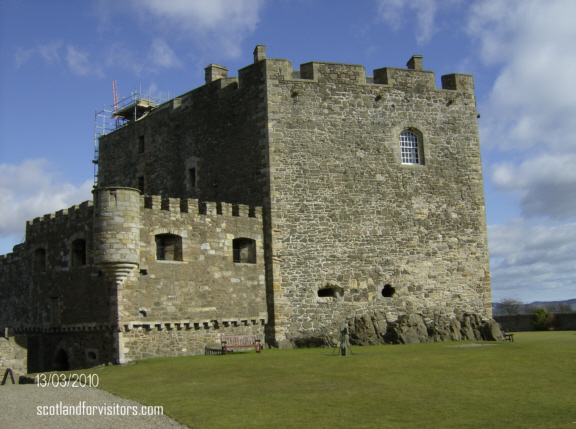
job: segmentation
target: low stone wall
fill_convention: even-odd
[[[13,372],[14,378],[18,383],[18,376],[27,374],[27,338],[24,336],[16,336],[9,334],[7,330],[0,337],[0,381],[2,380],[7,369],[11,368]],[[7,383],[11,383],[9,377]]]
[[[513,332],[534,331],[533,327],[530,323],[530,315],[515,315],[513,316],[495,316],[494,319],[501,325],[503,330],[507,332]],[[564,314],[555,314],[556,322],[555,330],[576,330],[576,313],[568,313]]]
[[[221,347],[220,335],[256,335],[264,342],[264,325],[248,325],[244,326],[221,326],[217,328],[194,327],[187,329],[180,327],[168,330],[146,329],[140,327],[121,334],[120,342],[121,356],[121,364],[134,360],[162,357],[171,357],[195,355],[204,355],[206,347],[213,348]]]

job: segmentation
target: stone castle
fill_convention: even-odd
[[[6,327],[28,350],[28,371],[81,368],[107,362],[122,363],[142,358],[198,354],[219,343],[220,334],[257,334],[267,346],[284,348],[329,343],[344,322],[367,343],[384,342],[388,328],[410,320],[432,340],[460,338],[470,326],[469,320],[491,319],[490,277],[481,163],[473,79],[469,74],[442,75],[442,89],[436,88],[434,74],[423,69],[421,56],[414,55],[405,68],[380,68],[367,77],[363,66],[312,61],[295,70],[288,60],[266,58],[264,45],[256,46],[253,63],[239,70],[238,77],[228,77],[228,69],[211,63],[206,69],[206,84],[158,106],[141,99],[117,114],[125,123],[99,139],[97,184],[91,201],[27,222],[25,241],[0,258],[0,327]]]

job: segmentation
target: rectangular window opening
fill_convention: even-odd
[[[192,188],[196,188],[197,185],[196,168],[191,168],[188,170],[189,176],[189,180],[191,189]]]
[[[145,149],[145,140],[144,135],[138,137],[138,153],[144,153]]]
[[[143,195],[145,190],[145,185],[144,176],[139,176],[138,179],[138,188]]]

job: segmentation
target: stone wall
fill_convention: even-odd
[[[534,331],[534,329],[530,322],[530,315],[515,315],[513,316],[495,316],[494,319],[501,325],[503,330],[507,332],[513,332]],[[566,314],[555,314],[555,330],[576,330],[576,313],[568,313]]]
[[[55,329],[36,333],[32,332],[28,333],[28,372],[32,373],[56,370],[72,370],[91,367],[108,363],[117,363],[118,349],[118,336],[117,329],[113,326],[86,326],[73,329]]]
[[[197,199],[204,201],[222,202],[262,206],[264,186],[262,172],[264,167],[263,140],[266,134],[265,119],[264,62],[253,64],[240,70],[238,78],[207,79],[207,83],[155,109],[140,121],[134,121],[114,132],[99,138],[99,170],[98,185],[102,187],[117,186],[139,188],[139,178],[144,178],[144,194]],[[192,186],[190,175],[191,168],[195,168],[196,186]],[[143,140],[144,150],[140,153],[139,146]]]
[[[4,328],[0,337],[0,381],[2,380],[7,369],[11,369],[16,383],[18,383],[18,376],[27,374],[27,338],[24,336],[15,336],[11,330],[12,329]],[[8,375],[7,383],[12,383]]]
[[[139,270],[126,280],[118,294],[120,312],[119,323],[123,329],[120,359],[125,361],[151,355],[158,351],[157,356],[173,356],[204,353],[204,347],[216,344],[221,333],[256,334],[262,336],[268,318],[266,304],[262,217],[261,208],[228,204],[204,203],[189,199],[164,199],[155,196],[142,198],[143,205],[140,234],[140,259]],[[158,260],[155,236],[171,233],[182,238],[181,260]],[[255,263],[234,262],[233,250],[234,240],[240,238],[253,240],[255,248]]]
[[[166,356],[181,356],[205,354],[205,348],[221,348],[221,335],[256,335],[264,340],[264,325],[261,320],[251,319],[231,320],[184,324],[159,324],[155,325],[141,324],[133,324],[132,329],[121,333],[120,345],[125,349],[122,356],[123,362],[134,360]]]
[[[267,60],[270,193],[266,204],[271,214],[271,263],[274,267],[272,284],[277,340],[328,334],[349,318],[382,311],[390,323],[403,314],[422,313],[428,320],[470,312],[490,318],[490,279],[476,108],[471,75],[454,75],[447,80],[448,89],[435,89],[433,73],[415,69],[383,69],[375,72],[373,79],[366,78],[363,66],[317,62],[301,65],[300,79],[294,79],[292,66],[287,60]],[[415,131],[423,140],[423,165],[409,165],[401,163],[399,137],[403,130]],[[332,296],[325,297],[322,289],[332,289]],[[383,291],[387,284],[392,295]]]
[[[264,204],[264,241],[268,314],[268,339],[272,343],[331,330],[348,318],[384,311],[390,322],[404,314],[419,312],[429,321],[437,317],[454,317],[469,312],[490,318],[490,281],[481,166],[473,79],[471,75],[455,74],[442,76],[442,90],[435,87],[434,72],[424,70],[420,55],[411,58],[406,69],[388,67],[375,70],[371,78],[360,65],[319,62],[306,63],[296,72],[288,60],[265,59],[265,47],[257,46],[253,64],[239,71],[239,79],[228,77],[226,68],[212,64],[206,68],[206,84],[151,112],[146,117],[100,139],[100,184],[108,185],[136,186],[137,177],[145,177],[145,191],[183,198],[190,197],[232,203]],[[398,136],[407,129],[421,137],[423,165],[402,164]],[[196,187],[191,187],[190,168],[194,168]],[[139,154],[140,139],[145,141],[146,150]]]
[[[241,205],[205,203],[190,199],[165,199],[159,196],[141,196],[138,189],[115,187],[95,190],[95,205],[89,202],[28,222],[26,241],[0,260],[2,274],[0,285],[0,322],[14,325],[15,333],[30,336],[30,369],[36,371],[65,367],[73,369],[109,362],[122,362],[146,356],[168,356],[203,353],[205,345],[214,346],[221,332],[262,335],[268,319],[266,303],[262,208]],[[178,239],[178,255],[167,258],[158,254],[158,237],[169,236]],[[250,246],[250,259],[235,261],[235,242],[238,238]],[[83,257],[75,246],[79,239],[83,244]]]
[[[75,325],[85,323],[109,324],[111,315],[110,301],[107,295],[107,284],[98,274],[98,270],[93,262],[93,250],[94,246],[92,230],[93,212],[92,201],[87,202],[26,222],[26,242],[14,247],[14,252],[0,257],[0,326],[31,327],[46,329],[61,325]]]

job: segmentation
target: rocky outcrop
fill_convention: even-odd
[[[436,317],[433,321],[428,321],[420,314],[403,315],[393,322],[387,322],[385,314],[381,313],[356,317],[348,322],[350,345],[406,344],[428,342],[453,341],[469,340],[474,341],[503,341],[503,335],[499,324],[492,319],[483,319],[478,314],[466,313],[453,318],[443,317]],[[279,348],[335,347],[339,340],[338,330],[327,331],[319,335],[316,331],[307,335],[302,331],[299,337],[289,340],[284,340],[278,344]]]
[[[351,344],[356,345],[389,344],[410,344],[426,342],[470,340],[475,341],[502,341],[503,337],[499,324],[492,319],[484,320],[479,316],[471,313],[465,313],[459,317],[453,318],[437,318],[433,321],[427,323],[421,314],[402,315],[395,322],[387,322],[383,315],[375,314],[370,316],[366,315],[349,321],[350,339]]]

